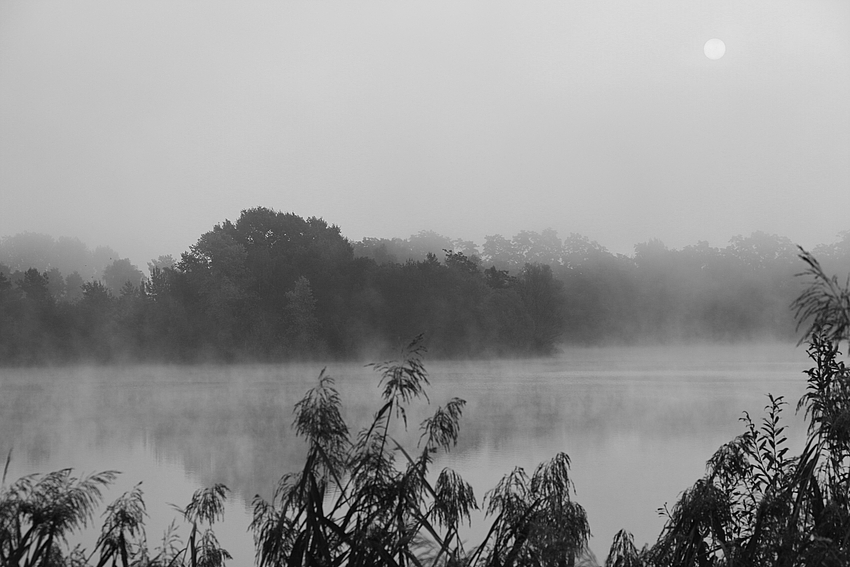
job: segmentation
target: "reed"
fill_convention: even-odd
[[[506,476],[498,486],[486,495],[488,516],[494,517],[493,525],[483,543],[467,551],[459,534],[459,525],[470,521],[471,511],[479,507],[473,488],[449,467],[439,472],[434,483],[429,480],[435,454],[456,446],[465,400],[453,398],[420,424],[421,437],[415,449],[407,449],[390,434],[395,421],[406,430],[409,404],[427,397],[428,378],[422,360],[425,351],[421,335],[406,345],[398,359],[372,365],[379,374],[383,400],[371,423],[352,438],[340,412],[341,403],[332,378],[322,372],[317,383],[295,407],[294,430],[309,443],[304,468],[281,478],[272,501],[255,498],[253,524],[258,566],[267,567],[286,565],[408,566],[443,565],[571,565],[586,547],[589,529],[583,508],[571,500],[572,484],[569,478],[569,457],[563,453],[538,467],[530,478],[520,468]]]

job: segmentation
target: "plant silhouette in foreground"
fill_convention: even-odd
[[[265,567],[284,565],[417,565],[571,565],[586,546],[589,529],[584,509],[570,499],[569,459],[564,453],[539,466],[531,478],[518,468],[487,494],[488,514],[497,516],[483,545],[470,552],[465,549],[458,530],[478,506],[472,487],[451,469],[443,468],[432,485],[429,472],[435,453],[450,450],[457,443],[464,400],[454,398],[421,423],[421,439],[416,451],[408,451],[390,435],[394,421],[406,428],[409,402],[426,397],[428,378],[421,361],[424,351],[421,335],[404,348],[400,360],[372,365],[380,373],[383,403],[369,426],[351,439],[340,413],[340,399],[332,378],[324,374],[296,407],[295,430],[310,443],[303,470],[283,476],[271,502],[255,498],[253,525],[258,565]]]
[[[179,510],[191,529],[187,544],[182,546],[174,522],[164,536],[162,545],[151,554],[145,538],[144,521],[147,515],[140,485],[122,495],[107,507],[95,549],[88,555],[78,546],[67,552],[67,536],[91,524],[94,510],[102,499],[102,491],[115,480],[118,472],[108,471],[81,478],[72,477],[70,468],[44,475],[28,475],[5,487],[5,473],[0,493],[0,567],[80,567],[94,564],[98,567],[222,567],[230,556],[218,543],[212,530],[212,524],[221,518],[227,489],[222,485],[196,491],[185,510]]]
[[[529,480],[522,468],[517,468],[503,479],[486,497],[489,501],[488,514],[498,514],[483,548],[487,550],[485,565],[573,565],[578,554],[585,549],[590,530],[584,509],[570,498],[573,485],[568,475],[570,460],[566,453],[560,453],[548,462],[539,465]]]
[[[811,277],[808,287],[793,304],[799,325],[806,328],[803,340],[808,342],[808,354],[815,365],[807,371],[807,390],[797,405],[797,411],[803,410],[808,421],[807,439],[801,454],[789,458],[785,428],[780,422],[784,398],[770,396],[759,428],[745,413],[745,433],[719,448],[706,465],[706,475],[685,491],[671,510],[662,509],[668,520],[656,544],[640,552],[625,543],[621,532],[616,539],[605,565],[688,566],[769,566],[850,565],[850,371],[840,359],[839,345],[850,336],[850,285],[840,286],[836,277],[828,277],[811,254],[801,250],[801,259],[810,267],[801,275]]]
[[[25,567],[62,564],[62,544],[66,543],[69,534],[88,525],[95,509],[101,499],[103,489],[115,479],[116,472],[108,471],[81,478],[72,477],[70,468],[43,475],[29,475],[18,480],[0,491],[0,565]]]

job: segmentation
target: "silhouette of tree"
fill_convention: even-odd
[[[103,280],[107,288],[115,297],[120,296],[122,290],[128,282],[133,286],[137,288],[140,286],[144,275],[136,266],[131,263],[129,259],[117,259],[103,269]]]

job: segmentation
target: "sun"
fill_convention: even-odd
[[[714,60],[720,59],[725,55],[726,47],[723,41],[719,39],[714,38],[707,41],[704,46],[704,52],[707,58]]]

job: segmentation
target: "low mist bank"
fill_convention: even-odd
[[[428,397],[406,408],[407,427],[395,411],[388,433],[415,456],[422,449],[420,423],[455,396],[465,399],[459,437],[449,453],[436,451],[428,480],[444,467],[450,467],[472,485],[479,500],[516,466],[531,472],[536,465],[563,451],[569,455],[575,500],[585,509],[594,534],[588,543],[598,557],[604,557],[617,530],[629,528],[639,546],[656,541],[666,521],[653,511],[680,498],[682,492],[704,473],[705,461],[718,447],[739,435],[746,426],[739,421],[744,410],[758,417],[770,391],[792,403],[805,393],[806,356],[802,349],[774,344],[685,347],[570,348],[558,356],[514,361],[444,361],[428,363]],[[159,488],[190,478],[202,487],[224,482],[240,501],[234,508],[247,508],[256,494],[271,500],[281,474],[301,471],[310,447],[291,425],[306,390],[316,386],[321,364],[297,363],[283,365],[108,366],[9,370],[0,378],[6,395],[0,401],[0,422],[15,453],[11,476],[71,466],[78,470],[124,470],[128,489],[141,479],[150,503],[186,501],[193,487],[167,500],[153,496]],[[337,362],[326,369],[340,395],[340,413],[353,435],[372,424],[384,387],[379,385],[380,369]],[[806,426],[802,413],[793,417],[786,414],[788,444],[794,452],[804,445]],[[493,519],[477,513],[467,536],[472,543],[482,542]],[[244,534],[250,515],[243,515],[227,530]],[[402,455],[395,451],[399,470],[405,470]],[[69,388],[78,394],[68,399]]]
[[[201,236],[177,262],[165,255],[150,263],[147,277],[127,260],[118,259],[102,269],[102,279],[83,282],[77,271],[67,276],[43,258],[27,270],[27,252],[18,246],[12,267],[0,264],[0,364],[59,364],[71,362],[146,362],[257,361],[304,359],[371,359],[423,331],[432,358],[532,356],[551,353],[564,345],[643,344],[690,341],[797,340],[791,304],[805,283],[794,275],[806,267],[797,257],[799,251],[788,238],[760,233],[732,239],[728,248],[714,248],[705,243],[671,251],[658,240],[636,245],[634,257],[612,254],[599,244],[574,233],[562,242],[554,231],[522,232],[510,240],[497,235],[488,237],[480,253],[475,244],[424,232],[407,240],[366,239],[352,245],[336,227],[321,219],[257,208],[243,211],[237,222],[225,221]],[[839,243],[814,249],[827,271],[845,273],[850,267],[850,232]]]

